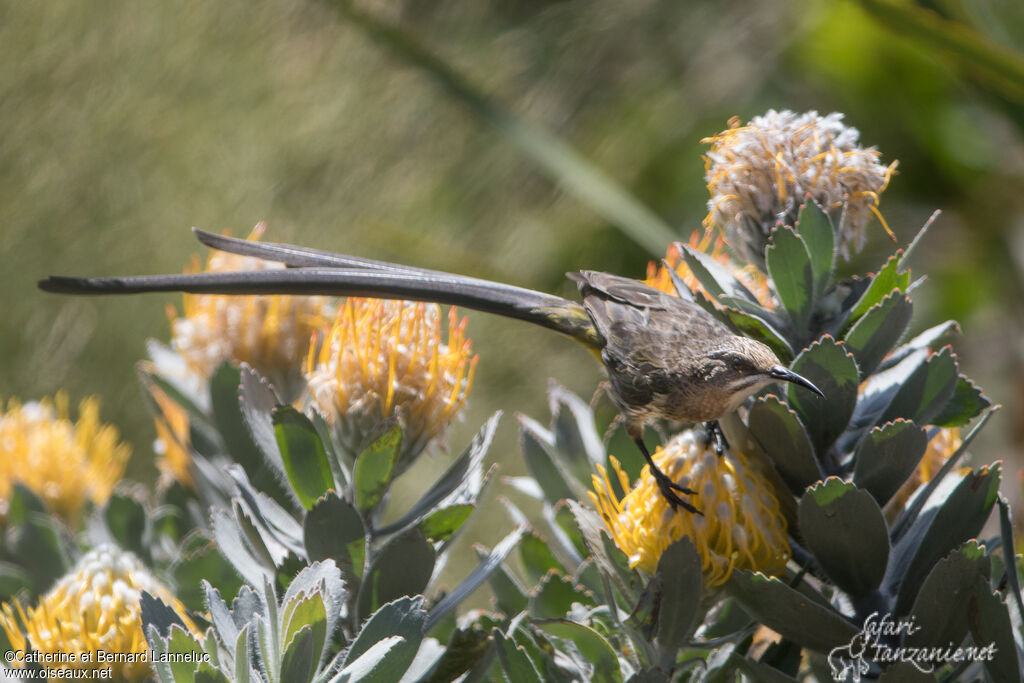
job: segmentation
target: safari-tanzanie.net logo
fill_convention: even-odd
[[[868,616],[860,632],[852,638],[849,644],[834,648],[829,652],[828,661],[834,681],[860,683],[861,677],[871,673],[873,663],[878,670],[899,662],[910,663],[923,673],[932,673],[944,664],[978,661],[992,661],[996,652],[996,644],[960,646],[951,642],[941,646],[918,646],[906,645],[906,639],[922,629],[911,616],[896,620],[889,614],[875,612]]]

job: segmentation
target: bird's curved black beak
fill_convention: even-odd
[[[789,382],[803,387],[824,398],[824,393],[807,379],[788,369],[780,365],[776,365],[768,373],[773,380]]]

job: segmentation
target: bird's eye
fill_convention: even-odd
[[[738,356],[732,356],[729,360],[733,368],[738,369],[742,366],[742,359]]]

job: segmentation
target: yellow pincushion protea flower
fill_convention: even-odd
[[[192,458],[189,451],[190,443],[189,420],[184,408],[172,400],[155,384],[148,387],[149,392],[160,412],[154,419],[157,436],[154,447],[157,457],[157,466],[164,480],[174,480],[189,488],[196,488],[192,470]]]
[[[31,649],[44,656],[50,655],[45,666],[51,669],[75,669],[98,670],[112,667],[113,680],[138,681],[149,679],[152,675],[150,664],[141,656],[149,650],[142,629],[140,600],[142,591],[148,592],[173,608],[184,620],[190,630],[196,633],[197,627],[186,617],[186,610],[134,555],[112,546],[99,546],[83,556],[74,569],[41,598],[36,606],[25,608],[16,600],[0,606],[0,622],[14,651],[26,652]],[[90,662],[81,661],[84,653],[89,653]]]
[[[172,330],[171,347],[183,357],[191,370],[203,378],[209,378],[218,365],[227,360],[247,363],[272,382],[286,401],[296,397],[301,392],[301,369],[313,332],[323,327],[332,315],[328,298],[316,296],[264,295],[230,296],[202,294],[183,294],[183,315],[178,316],[172,306],[168,309]],[[227,272],[286,268],[281,264],[215,250],[208,259],[205,269],[200,268],[197,257],[185,272]],[[261,223],[254,228],[248,239],[256,242],[262,235],[266,225]]]
[[[707,254],[716,261],[726,267],[758,300],[765,308],[774,309],[776,305],[765,275],[752,265],[740,266],[735,263],[727,251],[725,239],[720,235],[713,239],[710,231],[699,232],[694,231],[688,242],[690,247]],[[707,293],[682,257],[681,246],[677,243],[669,246],[666,253],[665,261],[692,291]],[[664,264],[649,261],[644,282],[650,286],[670,294],[677,294],[669,273]]]
[[[705,588],[723,585],[734,569],[751,569],[775,576],[783,571],[790,557],[786,523],[770,485],[747,457],[731,449],[721,456],[706,447],[703,437],[693,430],[680,433],[652,455],[655,463],[675,481],[698,492],[693,501],[704,515],[673,511],[645,466],[635,487],[631,486],[618,461],[612,456],[611,464],[624,497],[620,500],[606,470],[599,466],[600,475],[593,476],[594,491],[589,494],[617,546],[628,556],[630,566],[653,574],[661,555],[670,544],[685,536],[691,539],[702,559]]]
[[[878,210],[879,195],[885,190],[896,163],[884,167],[879,161],[880,153],[873,148],[863,148],[858,143],[859,131],[842,123],[842,114],[834,113],[822,116],[813,111],[801,114],[770,110],[764,116],[756,117],[745,126],[740,125],[738,119],[731,119],[729,129],[702,141],[711,145],[705,159],[705,176],[710,194],[706,227],[717,225],[724,229],[730,243],[751,263],[762,264],[765,245],[771,230],[780,221],[792,225],[798,208],[808,195],[827,210],[837,209],[847,202],[839,229],[839,248],[847,259],[851,250],[863,247],[865,228],[872,216],[877,216],[887,232],[892,234]]]
[[[106,502],[123,473],[131,451],[129,446],[119,441],[118,430],[111,425],[101,423],[99,419],[99,400],[92,396],[80,402],[77,422],[70,420],[67,395],[60,391],[53,400],[47,399],[22,405],[15,399],[9,399],[7,411],[0,413],[0,502],[5,510],[15,482],[20,482],[34,492],[52,512],[70,523],[78,519],[87,501],[100,505]]]
[[[432,441],[442,435],[464,405],[472,383],[477,357],[471,353],[471,343],[465,333],[466,319],[458,320],[454,307],[449,312],[447,343],[442,343],[440,312],[438,305],[376,299],[348,298],[318,351],[310,349],[305,375],[315,407],[328,419],[343,446],[352,454],[358,454],[379,431],[380,425],[389,418],[398,417],[404,428],[399,465],[399,471]]]

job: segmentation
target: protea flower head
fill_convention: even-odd
[[[652,455],[655,463],[677,483],[697,491],[694,501],[704,514],[678,513],[671,508],[645,465],[636,486],[631,486],[618,461],[612,456],[611,465],[624,496],[619,500],[606,469],[599,467],[600,474],[593,477],[594,491],[589,494],[615,543],[628,557],[631,566],[653,574],[661,555],[670,544],[685,536],[691,539],[702,559],[705,588],[720,586],[737,567],[776,575],[783,571],[790,556],[785,519],[770,484],[748,458],[730,448],[720,457],[705,444],[703,436],[693,429],[679,434]]]
[[[142,591],[148,592],[172,607],[180,615],[186,615],[184,607],[145,567],[134,555],[112,546],[99,546],[82,557],[73,570],[58,581],[35,605],[25,608],[17,600],[0,606],[0,624],[14,650],[24,652],[32,650],[44,655],[62,655],[46,666],[53,669],[113,669],[113,679],[123,681],[148,680],[152,675],[149,663],[140,657],[148,649],[142,627],[140,600]],[[135,656],[112,664],[97,661],[97,652]],[[91,662],[81,661],[84,653],[91,653]],[[195,626],[184,616],[189,630],[197,631]],[[67,661],[70,654],[76,655],[74,662]]]
[[[273,383],[281,396],[289,400],[298,396],[302,387],[302,366],[313,332],[324,326],[332,314],[328,297],[269,295],[230,296],[203,294],[184,294],[182,316],[169,307],[172,332],[171,347],[185,359],[190,370],[206,380],[224,360],[247,363]],[[201,268],[196,257],[187,272],[226,272],[285,268],[282,264],[216,250],[208,258],[205,268]],[[266,226],[261,223],[254,228],[248,239],[255,241],[262,236]]]
[[[848,259],[851,249],[859,250],[863,246],[866,226],[873,216],[878,217],[886,230],[892,235],[878,210],[879,196],[886,187],[896,163],[886,166],[879,162],[880,153],[876,149],[860,147],[858,129],[843,125],[840,112],[821,116],[815,111],[798,114],[788,110],[778,111],[771,110],[742,127],[734,117],[727,130],[704,140],[711,145],[705,159],[705,176],[710,194],[705,225],[722,227],[731,246],[749,262],[762,265],[764,250],[773,227],[780,222],[793,225],[799,208],[808,196],[830,213],[842,210],[838,218],[838,241],[840,252]]]
[[[67,395],[60,391],[55,398],[23,404],[11,398],[6,411],[0,412],[0,502],[5,508],[15,482],[19,482],[34,492],[50,510],[68,522],[77,520],[88,501],[100,506],[108,499],[122,475],[131,451],[130,446],[119,441],[118,429],[99,420],[99,400],[92,396],[80,402],[77,421],[71,421]]]
[[[471,344],[465,333],[466,319],[458,321],[454,307],[449,312],[447,343],[442,343],[440,310],[438,305],[375,299],[348,298],[318,350],[310,349],[305,375],[315,408],[327,418],[342,446],[352,454],[358,454],[381,430],[381,425],[395,418],[403,425],[403,440],[397,466],[399,472],[431,442],[441,436],[463,407],[470,389],[477,358],[471,352]]]

